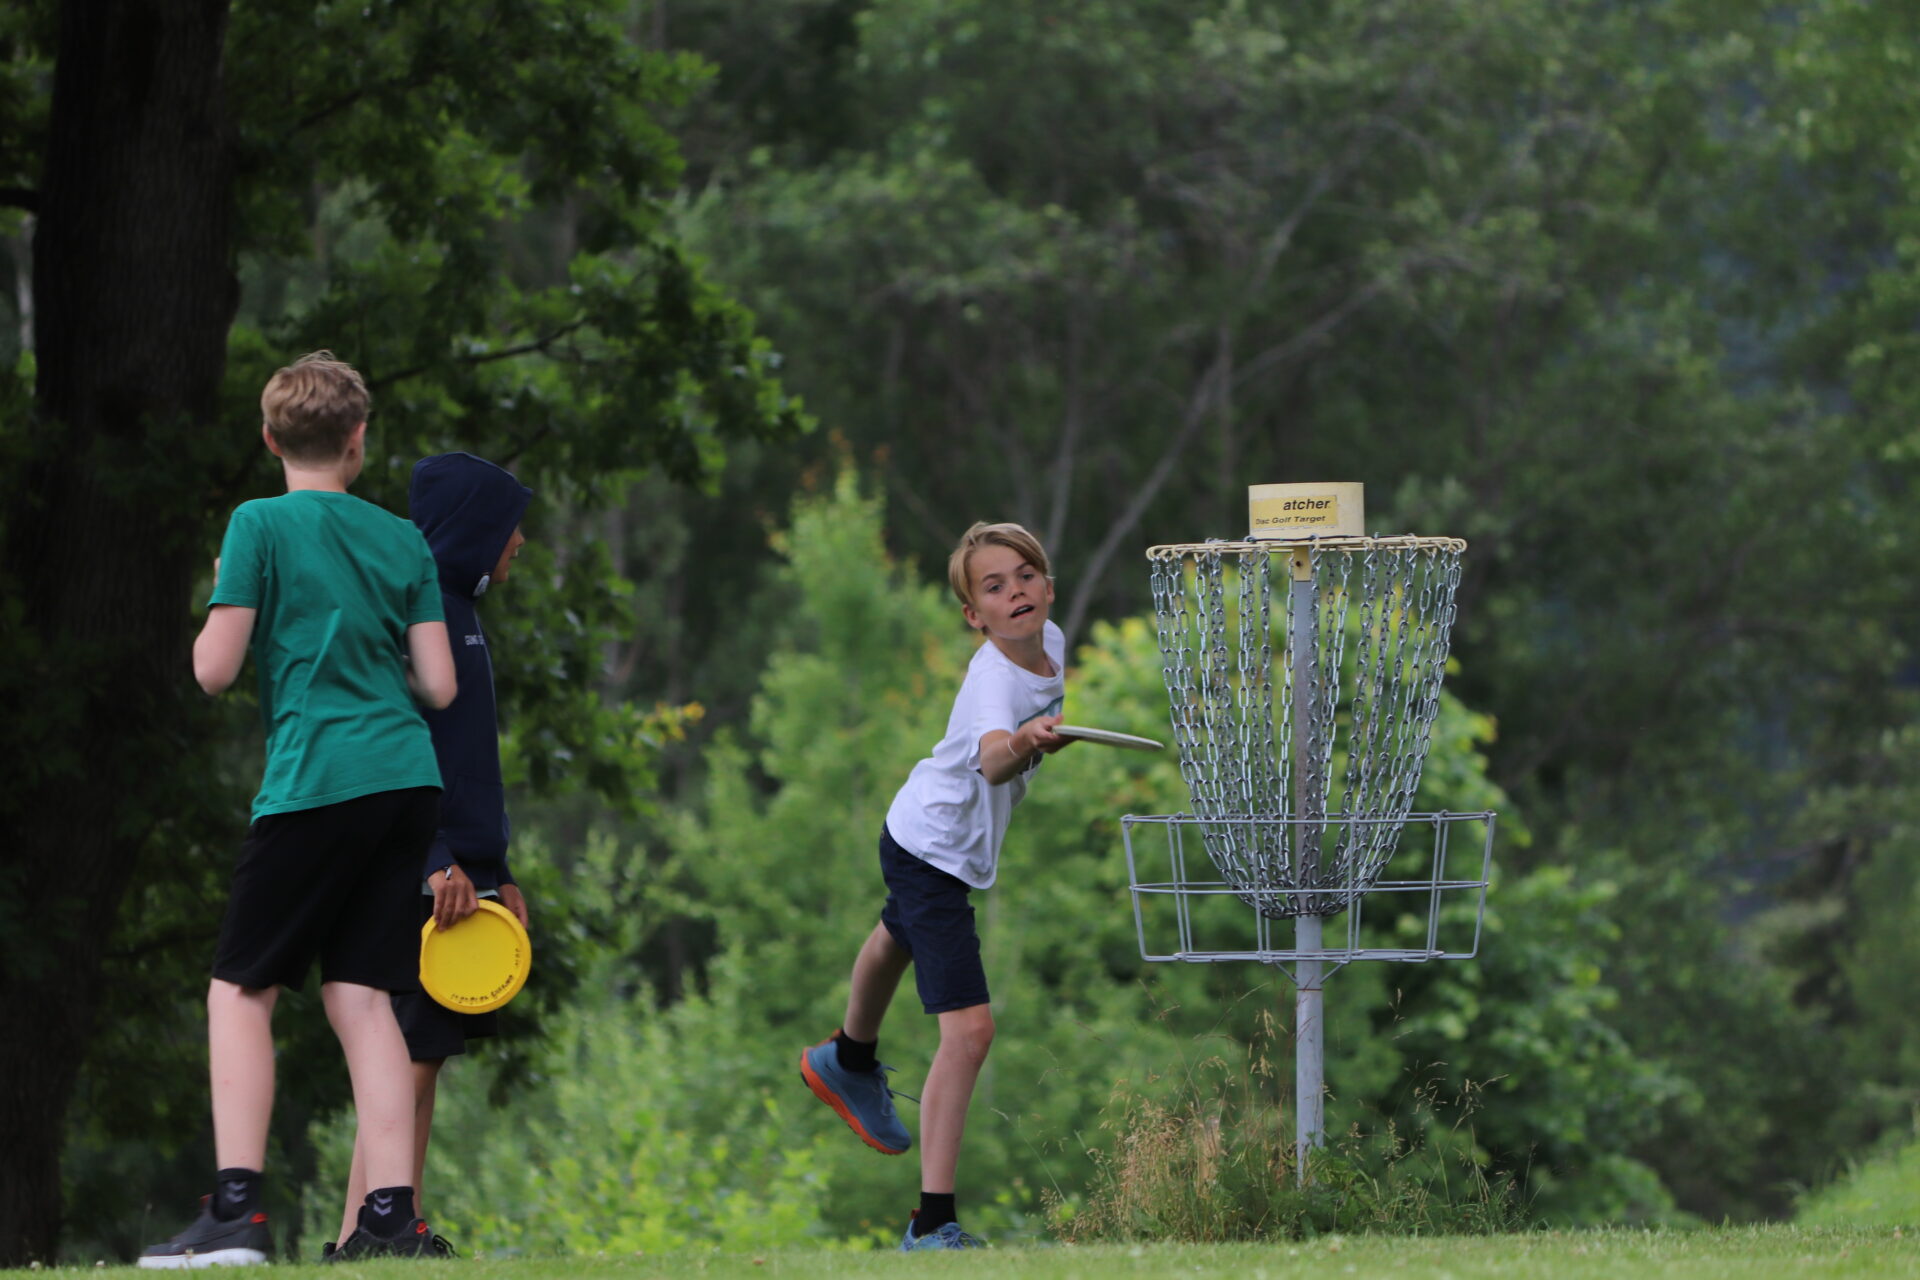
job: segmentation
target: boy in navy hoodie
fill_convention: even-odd
[[[435,561],[461,694],[444,710],[426,713],[442,780],[438,829],[425,860],[420,916],[447,928],[475,912],[478,898],[495,898],[527,926],[528,909],[507,865],[509,826],[504,804],[492,666],[475,605],[484,592],[507,579],[511,563],[526,541],[519,525],[533,493],[506,470],[465,452],[424,457],[413,469],[408,500],[412,519],[426,539]],[[418,990],[392,995],[393,1006],[412,1060],[415,1103],[414,1182],[417,1206],[440,1070],[448,1057],[464,1052],[466,1039],[496,1034],[496,1015],[455,1013]],[[348,1191],[348,1205],[357,1205],[364,1194],[362,1153],[356,1143]],[[444,1237],[434,1236],[436,1251],[452,1252]],[[354,1225],[349,1212],[339,1238],[344,1241]]]

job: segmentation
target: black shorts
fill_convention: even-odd
[[[879,845],[881,867],[889,892],[880,921],[913,961],[917,989],[925,1011],[932,1015],[990,1003],[969,887],[965,882],[899,847],[883,825]]]
[[[322,982],[347,982],[393,992],[418,989],[418,899],[421,869],[438,823],[438,788],[413,788],[375,793],[325,806],[262,816],[249,827],[234,873],[213,967],[213,977],[248,988],[299,987],[314,959],[319,958]]]
[[[391,998],[393,1009],[407,1044],[410,1059],[417,1062],[434,1061],[464,1053],[468,1038],[490,1037],[497,1034],[498,1016],[494,1010],[478,1013],[466,1013],[447,1008],[422,991],[394,992]],[[430,893],[415,893],[419,904],[415,934],[433,914],[434,899]]]

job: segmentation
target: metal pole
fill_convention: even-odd
[[[1296,1149],[1298,1179],[1302,1186],[1310,1184],[1309,1152],[1324,1146],[1324,1037],[1322,976],[1323,962],[1316,960],[1297,961],[1295,1011],[1297,1136]],[[1309,915],[1296,918],[1296,947],[1302,951],[1319,949],[1322,939],[1322,919]]]
[[[1291,579],[1288,646],[1292,671],[1291,736],[1293,816],[1300,821],[1315,815],[1321,798],[1311,792],[1306,764],[1309,759],[1311,716],[1316,683],[1315,586],[1311,553],[1298,549],[1290,555]],[[1309,1152],[1324,1145],[1324,1068],[1323,961],[1304,959],[1297,962],[1295,1011],[1297,1135],[1296,1139],[1297,1175],[1302,1186],[1310,1183]],[[1298,821],[1293,825],[1295,888],[1306,888],[1319,881],[1320,830],[1316,823]],[[1296,950],[1311,953],[1321,949],[1323,920],[1318,915],[1302,913],[1295,920]]]

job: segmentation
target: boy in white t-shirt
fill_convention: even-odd
[[[876,1051],[880,1024],[909,964],[925,1011],[940,1018],[940,1044],[920,1099],[922,1123],[922,1197],[900,1246],[904,1250],[976,1247],[981,1242],[958,1227],[955,1209],[955,1172],[968,1103],[995,1031],[969,892],[992,886],[1008,821],[1041,757],[1068,744],[1056,734],[1064,687],[1065,636],[1048,618],[1054,594],[1046,553],[1032,534],[1018,524],[981,522],[967,530],[949,559],[949,579],[968,625],[985,634],[955,699],[945,734],[930,756],[917,764],[891,804],[879,841],[882,871],[889,893],[879,921],[856,958],[843,1028],[801,1054],[801,1073],[814,1094],[833,1108],[868,1145],[888,1155],[909,1149],[913,1139],[894,1111]]]

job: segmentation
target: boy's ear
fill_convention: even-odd
[[[970,629],[978,631],[982,629],[984,625],[975,611],[971,604],[963,604],[962,609],[963,618]]]
[[[266,448],[276,457],[283,457],[282,453],[268,425],[263,421],[261,429],[261,435]]]
[[[364,440],[369,424],[363,419],[353,430],[350,434],[347,443],[346,452],[351,452],[355,446],[361,446],[364,450]]]

